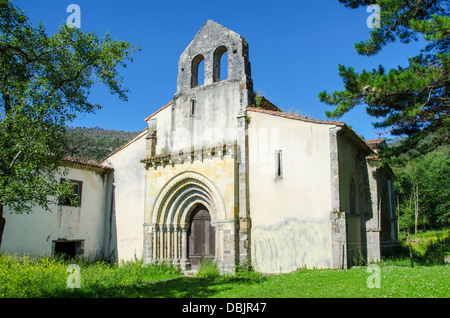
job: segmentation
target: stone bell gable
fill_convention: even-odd
[[[253,85],[251,77],[251,69],[249,59],[249,50],[247,42],[243,37],[236,33],[209,19],[203,26],[181,55],[179,59],[177,86],[177,96],[188,93],[193,88],[198,87],[199,65],[204,60],[204,85],[209,85],[220,81],[222,68],[221,59],[224,54],[228,52],[228,74],[222,74],[222,79],[224,77],[230,81],[242,83],[249,91],[253,91]],[[243,106],[248,105],[247,101],[243,100]]]
[[[177,91],[173,99],[172,110],[169,121],[164,123],[164,127],[157,122],[158,131],[165,133],[164,139],[159,136],[158,143],[167,152],[189,151],[193,148],[199,148],[215,146],[228,143],[236,140],[237,116],[244,111],[247,106],[253,103],[254,97],[247,43],[243,37],[209,19],[203,26],[181,55],[179,59],[177,86]],[[199,83],[199,64],[204,65],[204,83]]]

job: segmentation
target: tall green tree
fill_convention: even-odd
[[[63,157],[67,152],[65,140],[66,125],[81,113],[94,113],[103,106],[91,103],[88,98],[91,87],[95,84],[101,83],[120,99],[126,101],[128,90],[122,87],[122,78],[118,70],[126,65],[138,48],[124,41],[113,41],[108,34],[101,39],[94,33],[85,33],[78,29],[62,25],[54,35],[48,36],[42,24],[32,26],[24,12],[7,0],[1,0],[0,5],[0,214],[6,205],[14,211],[21,213],[31,211],[33,204],[46,208],[59,196],[74,197],[70,184],[61,184],[55,175],[60,168]]]
[[[331,111],[326,112],[327,117],[338,118],[357,106],[365,106],[367,113],[377,119],[373,126],[389,131],[392,136],[401,137],[401,141],[393,147],[387,149],[384,155],[391,158],[401,154],[413,157],[430,152],[438,147],[449,143],[450,127],[449,109],[450,55],[449,51],[450,37],[450,0],[338,0],[347,7],[354,8],[374,4],[380,5],[381,23],[379,28],[372,29],[368,40],[355,44],[356,51],[361,55],[372,56],[378,53],[387,45],[397,40],[403,43],[415,42],[421,37],[426,43],[420,54],[410,59],[407,67],[400,67],[386,71],[381,65],[376,69],[357,72],[350,66],[339,65],[339,73],[344,83],[344,90],[329,93],[324,91],[319,94],[320,100],[334,107]]]
[[[397,211],[399,215],[399,224],[402,229],[413,228],[416,233],[419,228],[434,229],[438,229],[446,227],[450,224],[450,147],[441,147],[423,156],[417,157],[402,165],[394,165],[394,169],[396,176],[394,184],[397,200]]]

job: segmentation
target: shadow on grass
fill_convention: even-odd
[[[143,283],[135,285],[106,287],[99,285],[94,285],[77,289],[72,289],[68,288],[48,293],[44,293],[43,298],[205,298],[216,297],[223,292],[228,291],[241,285],[249,285],[256,284],[265,280],[265,277],[247,279],[243,278],[198,278],[181,277],[173,279],[165,280],[148,283]]]

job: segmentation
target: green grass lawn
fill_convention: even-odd
[[[362,268],[339,271],[333,270],[304,270],[290,274],[265,276],[245,279],[221,278],[205,279],[185,278],[135,287],[129,289],[127,294],[131,297],[157,297],[202,298],[206,297],[229,298],[340,298],[365,298],[369,297],[384,298],[446,298],[450,296],[450,271],[448,267],[442,266],[407,268],[395,267],[380,267],[380,287],[369,288],[367,282],[371,273],[367,273],[366,268]]]
[[[245,272],[236,276],[220,275],[216,266],[212,264],[202,266],[197,277],[184,277],[181,272],[166,264],[143,266],[140,261],[126,263],[119,266],[102,261],[98,262],[90,262],[80,259],[73,261],[47,257],[35,259],[26,256],[0,255],[0,298],[55,298],[66,297],[105,298],[285,298],[450,298],[450,266],[443,265],[444,255],[450,252],[450,229],[411,236],[414,267],[411,266],[409,249],[404,237],[392,257],[386,258],[376,267],[377,271],[368,271],[368,267],[351,268],[347,270],[315,269],[303,269],[290,274],[264,275],[253,272]],[[77,263],[79,272],[68,270],[72,263]],[[78,280],[73,278],[79,278],[80,288],[69,288]]]
[[[354,268],[346,270],[329,270],[307,269],[288,274],[272,275],[254,275],[247,277],[240,277],[223,276],[212,278],[183,277],[179,272],[168,266],[153,266],[143,267],[140,262],[131,262],[119,267],[105,262],[90,263],[79,261],[80,269],[80,288],[69,288],[67,283],[69,276],[74,273],[66,270],[70,262],[48,258],[35,260],[7,255],[1,255],[0,260],[0,297],[23,297],[27,298],[40,297],[69,297],[108,298],[112,297],[133,298],[277,298],[365,298],[369,297],[374,298],[448,298],[450,294],[450,267],[443,265],[410,267],[406,266],[380,266],[378,272],[368,272],[366,267]],[[370,283],[377,282],[373,275],[378,275],[379,287],[370,288]]]

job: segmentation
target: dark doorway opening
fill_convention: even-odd
[[[64,258],[73,259],[78,255],[80,255],[84,252],[82,250],[83,241],[79,240],[75,240],[77,241],[54,241],[54,256],[59,256]]]

